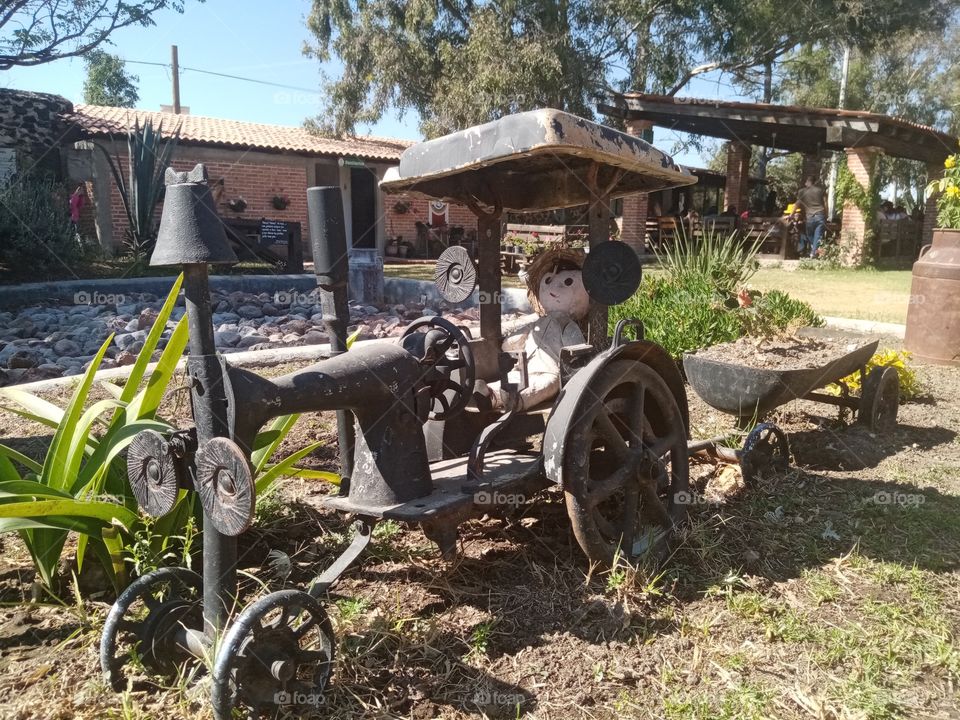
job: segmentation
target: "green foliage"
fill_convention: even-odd
[[[733,341],[744,335],[771,335],[804,325],[822,325],[823,321],[808,304],[793,299],[778,290],[763,295],[747,292],[744,285],[756,271],[759,242],[745,248],[735,235],[727,237],[708,233],[699,245],[681,240],[658,257],[667,274],[644,281],[637,293],[626,303],[610,308],[610,328],[623,318],[637,318],[644,322],[646,338],[662,345],[673,357],[680,358],[684,353],[712,345]]]
[[[103,0],[96,2],[76,2],[64,3],[53,0],[21,0],[3,4],[3,11],[0,15],[0,70],[7,70],[17,66],[29,67],[68,57],[83,56],[109,40],[110,35],[118,29],[135,25],[146,27],[154,24],[153,15],[167,8],[182,14],[184,5],[183,0]]]
[[[690,276],[707,278],[714,289],[721,294],[729,294],[745,284],[755,273],[759,267],[757,257],[763,239],[759,238],[749,245],[745,245],[736,231],[727,235],[706,229],[699,240],[689,240],[683,232],[675,242],[660,251],[655,251],[658,262],[671,278],[682,283]]]
[[[179,321],[144,387],[140,387],[152,355],[158,345],[179,293],[182,277],[177,279],[153,326],[122,390],[113,397],[86,406],[96,373],[113,338],[109,337],[95,356],[64,410],[30,393],[13,387],[0,391],[4,409],[53,428],[55,434],[41,465],[0,444],[0,531],[19,531],[43,583],[52,590],[55,586],[57,568],[69,531],[80,534],[76,560],[81,568],[88,549],[93,551],[116,588],[125,585],[125,570],[122,559],[124,540],[133,536],[141,524],[135,500],[127,483],[124,463],[115,461],[137,433],[148,428],[165,432],[170,425],[156,419],[156,411],[187,343],[187,320]]]
[[[127,73],[125,62],[119,57],[100,50],[94,50],[87,54],[84,59],[87,76],[84,82],[83,92],[84,102],[96,105],[133,108],[139,99],[137,87],[138,77]]]
[[[937,222],[939,228],[960,229],[960,153],[954,153],[945,159],[943,177],[930,182],[926,190],[927,197],[936,192],[941,193],[937,200],[938,211]]]
[[[85,257],[85,251],[70,220],[68,209],[68,190],[52,178],[31,174],[12,177],[4,188],[0,189],[0,261],[12,274],[37,279],[53,268],[71,270]]]
[[[878,212],[880,204],[880,184],[881,180],[878,173],[872,171],[870,185],[864,188],[847,167],[845,162],[840,162],[836,189],[837,207],[842,208],[848,201],[856,206],[864,218],[864,229],[863,252],[859,257],[851,257],[855,265],[870,265],[876,258],[877,224]]]
[[[164,190],[164,175],[178,141],[180,130],[179,126],[170,134],[170,138],[164,140],[162,121],[155,130],[149,118],[141,128],[138,121],[127,133],[127,173],[125,177],[121,170],[123,162],[120,157],[113,158],[104,146],[96,144],[107,160],[119,193],[128,224],[126,241],[135,261],[139,262],[149,254],[155,240],[157,228],[155,209]]]

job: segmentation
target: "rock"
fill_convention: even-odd
[[[429,307],[425,307],[422,311],[421,316],[435,316],[441,314],[436,310]]]
[[[289,333],[281,337],[281,342],[288,345],[293,344],[298,344],[301,340],[301,336],[297,334],[293,333]]]
[[[287,334],[293,333],[301,335],[310,330],[312,326],[311,323],[305,320],[291,320],[291,321],[281,324],[279,328],[281,331]]]
[[[239,316],[243,318],[250,319],[259,318],[263,316],[262,308],[252,305],[246,304],[238,307],[236,311]]]
[[[130,353],[134,354],[138,354],[142,350],[144,346],[144,341],[137,339],[132,342],[125,350]]]
[[[116,366],[126,366],[135,364],[137,357],[135,354],[124,351],[117,354],[115,361]]]
[[[323,332],[316,330],[310,330],[303,334],[301,339],[304,344],[324,344],[328,342],[327,335]]]
[[[157,319],[159,314],[157,311],[150,308],[145,308],[140,314],[137,320],[138,327],[134,329],[147,329],[151,328]]]
[[[134,332],[141,328],[138,317],[130,320],[124,324],[123,329],[126,332]]]
[[[131,345],[137,340],[133,333],[124,333],[115,335],[114,342],[120,350],[128,350]]]
[[[240,339],[237,345],[238,348],[249,349],[256,345],[268,342],[268,338],[258,334],[248,334]]]
[[[83,352],[80,346],[74,341],[65,338],[58,341],[53,345],[53,349],[56,354],[60,356],[75,356],[79,355]]]
[[[404,311],[402,316],[406,320],[414,320],[422,317],[424,313],[420,310],[414,309]]]
[[[240,316],[233,312],[219,312],[213,315],[213,321],[215,325],[218,325],[226,323],[236,323],[240,321]]]
[[[13,353],[7,360],[7,367],[11,369],[27,369],[36,367],[40,364],[40,360],[38,354],[32,350],[22,349]]]
[[[270,303],[264,303],[261,308],[262,315],[269,316],[277,316],[281,315],[281,311],[277,307]]]
[[[272,333],[268,335],[268,340],[271,342],[280,342],[283,337],[283,333]]]
[[[235,331],[219,331],[214,333],[214,338],[215,344],[219,347],[223,346],[232,347],[238,344],[241,339],[240,333]]]

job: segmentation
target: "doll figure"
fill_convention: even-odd
[[[560,389],[560,352],[563,347],[587,342],[581,325],[587,317],[590,301],[583,284],[581,270],[582,254],[569,250],[546,251],[532,263],[526,278],[531,304],[541,317],[522,332],[507,338],[501,347],[506,351],[524,350],[527,357],[527,386],[520,391],[519,409],[526,410],[555,398]],[[509,395],[496,381],[488,384],[477,381],[475,393],[478,405],[501,410],[507,409]],[[516,369],[510,372],[509,380],[517,384],[520,380],[520,371]]]

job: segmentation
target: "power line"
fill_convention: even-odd
[[[181,71],[187,71],[219,77],[243,81],[268,86],[320,95],[321,93],[317,90],[256,79],[190,67],[181,66]],[[160,67],[170,70],[172,66],[168,63],[131,60],[124,60],[125,63]]]

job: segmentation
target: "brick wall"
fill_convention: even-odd
[[[301,223],[305,247],[309,245],[307,241],[307,210],[306,206],[307,170],[305,163],[299,165],[271,164],[229,159],[231,155],[239,157],[243,154],[235,151],[224,151],[224,161],[203,160],[211,183],[215,188],[218,213],[225,219],[238,219],[258,220],[263,217]],[[128,226],[119,191],[115,184],[111,183],[110,212],[115,246],[125,238]],[[189,148],[181,148],[172,164],[175,169],[183,171],[192,169],[199,160],[191,158]],[[248,205],[241,213],[230,210],[228,201],[242,196]],[[290,201],[286,209],[280,211],[272,206],[273,195],[285,195]],[[156,215],[158,219],[162,210],[162,203],[157,207]],[[126,156],[120,156],[121,162],[125,168]],[[215,185],[220,180],[224,180],[222,186]]]
[[[419,193],[404,193],[402,194],[385,196],[384,204],[386,217],[385,230],[387,238],[395,238],[401,235],[404,241],[414,242],[417,237],[416,222],[428,223],[429,214],[429,204],[431,199]],[[477,230],[477,218],[470,209],[461,205],[450,203],[447,221],[449,226],[462,226],[466,233]],[[408,203],[409,209],[404,213],[399,213],[394,208],[400,202]]]
[[[645,254],[646,221],[648,214],[650,197],[648,193],[638,193],[623,197],[620,223],[621,239],[633,248],[639,254]],[[627,121],[625,129],[630,135],[641,136],[652,127],[652,123],[647,121],[634,120]]]
[[[867,225],[875,222],[875,218],[864,218],[862,212],[852,201],[846,200],[842,212],[840,245],[842,249],[841,262],[845,265],[854,267],[864,264],[870,257],[866,244]],[[847,168],[862,187],[868,187],[875,168],[880,149],[871,147],[846,148]]]

